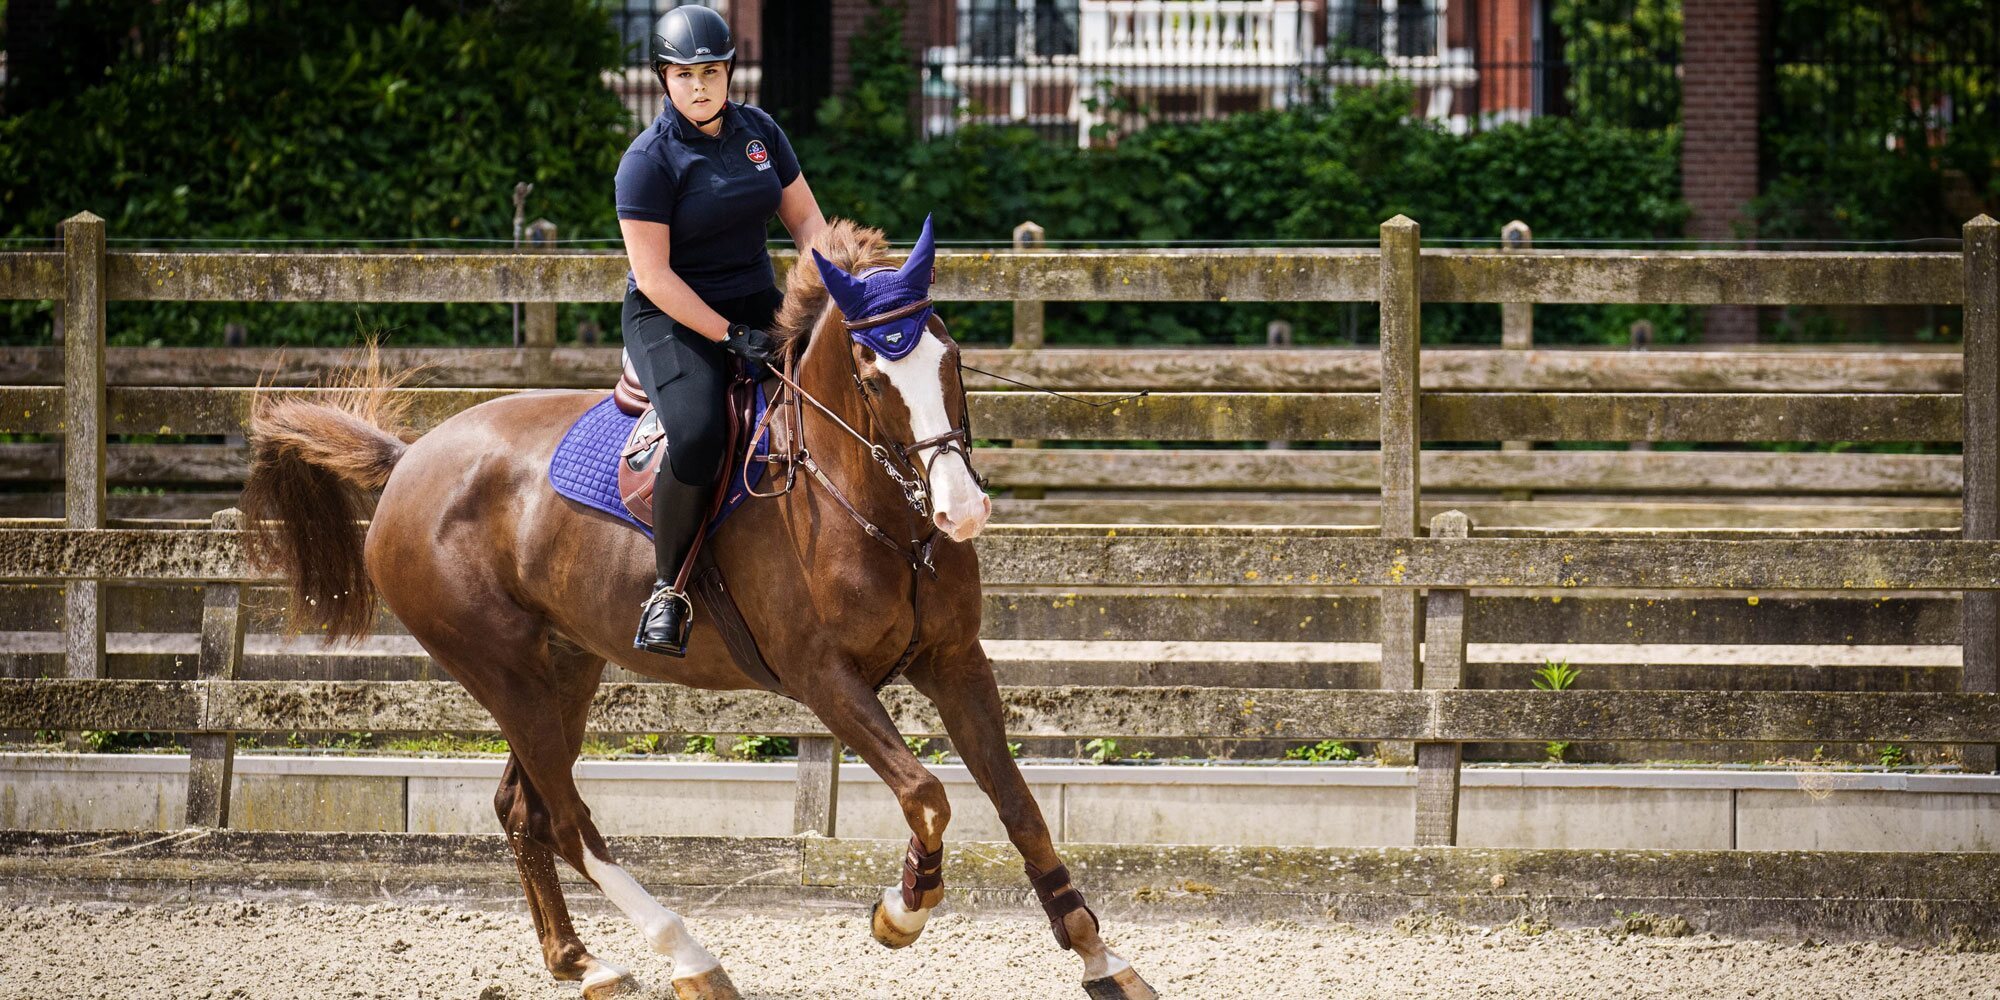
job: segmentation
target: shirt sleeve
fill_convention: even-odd
[[[781,188],[789,186],[801,173],[801,167],[785,133],[773,120],[770,126],[772,159]]]
[[[663,167],[645,155],[628,153],[622,159],[615,177],[616,217],[671,225],[677,197],[677,184]]]

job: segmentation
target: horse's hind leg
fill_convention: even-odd
[[[541,620],[505,604],[505,596],[488,592],[478,608],[436,618],[465,624],[449,629],[429,629],[409,615],[403,619],[431,655],[491,713],[510,748],[510,772],[520,776],[512,801],[504,781],[495,803],[513,843],[546,955],[554,955],[550,970],[561,979],[577,966],[565,963],[567,941],[575,941],[549,855],[558,856],[591,881],[644,932],[655,951],[671,957],[678,1000],[741,1000],[717,960],[690,935],[681,917],[664,907],[615,863],[575,785],[571,769],[578,754],[591,699],[601,675],[603,661],[549,637]],[[607,963],[592,960],[583,974],[587,996],[594,1000],[631,987],[631,977]],[[518,814],[529,837],[515,837]]]
[[[625,992],[636,985],[626,971],[590,955],[574,930],[556,874],[553,835],[548,812],[520,766],[518,759],[510,755],[495,797],[495,807],[515,857],[532,918],[546,964],[557,980],[581,980],[586,1000],[595,1000]]]
[[[548,812],[554,852],[598,887],[645,935],[655,951],[672,959],[674,992],[680,1000],[739,1000],[739,995],[713,955],[696,941],[679,915],[665,907],[615,862],[576,788],[571,770],[577,752],[568,745],[565,722],[547,709],[557,692],[529,683],[512,692],[512,711],[494,713],[513,753]]]
[[[1085,906],[1081,891],[1070,883],[1067,870],[1056,852],[1044,818],[1006,744],[1002,708],[991,665],[977,641],[965,653],[953,658],[914,664],[908,675],[911,683],[937,706],[953,745],[981,789],[991,798],[1010,838],[1026,862],[1028,876],[1050,918],[1052,930],[1063,949],[1075,951],[1084,962],[1084,989],[1093,1000],[1155,1000],[1157,995],[1125,959],[1112,952],[1100,935],[1097,917]]]

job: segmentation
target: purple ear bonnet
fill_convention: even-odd
[[[933,311],[928,292],[933,279],[934,243],[931,218],[927,216],[919,240],[902,268],[876,268],[856,277],[822,257],[816,249],[811,252],[826,287],[844,316],[853,339],[889,360],[900,360],[916,348]]]

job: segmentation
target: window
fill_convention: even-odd
[[[1022,62],[1076,54],[1078,50],[1078,0],[962,0],[960,8],[960,43],[970,60],[989,62]]]
[[[1345,52],[1349,58],[1362,54],[1395,60],[1435,58],[1438,54],[1439,29],[1445,14],[1445,3],[1439,0],[1337,0],[1328,15],[1329,48],[1336,54]]]

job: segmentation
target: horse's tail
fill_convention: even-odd
[[[381,490],[414,436],[401,427],[406,404],[392,392],[414,373],[384,376],[374,343],[369,344],[365,363],[334,376],[332,394],[323,402],[258,394],[250,423],[251,466],[242,495],[246,554],[252,566],[283,575],[292,584],[288,628],[295,634],[310,628],[323,629],[326,641],[364,638],[374,626],[374,591],[365,566],[363,529],[359,522],[366,512],[366,491]]]

